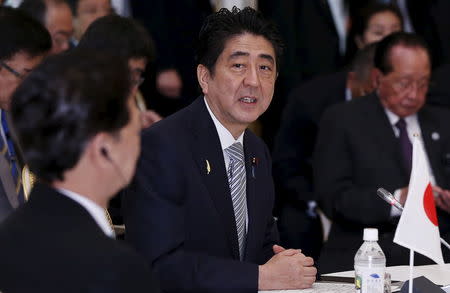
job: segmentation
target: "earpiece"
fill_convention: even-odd
[[[116,172],[121,179],[124,183],[124,185],[127,185],[128,183],[120,168],[119,167],[111,157],[110,157],[108,152],[106,148],[105,147],[101,147],[100,151],[103,157],[104,156],[113,166],[113,167],[116,171]]]
[[[100,150],[101,154],[106,158],[109,160],[110,160],[110,159],[107,149],[104,147],[103,146]]]

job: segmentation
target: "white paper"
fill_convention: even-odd
[[[312,288],[300,290],[281,290],[263,291],[259,291],[259,293],[315,293],[354,293],[355,291],[355,286],[354,284],[344,283],[329,283],[325,282],[323,283],[314,283]]]
[[[441,286],[450,284],[450,264],[438,265],[414,266],[414,277],[424,276],[437,285]],[[392,282],[399,281],[405,281],[409,280],[409,266],[399,266],[387,267],[386,271],[391,274],[391,278]],[[354,277],[354,271],[348,271],[344,272],[340,272],[336,273],[326,274],[323,276],[348,277]]]

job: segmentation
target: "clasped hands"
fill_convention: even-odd
[[[301,289],[310,288],[316,279],[317,270],[314,266],[314,260],[310,257],[305,256],[299,249],[286,249],[275,244],[273,247],[274,256],[267,262],[263,265],[259,265],[259,280],[258,284],[259,290],[272,290],[295,289]]]

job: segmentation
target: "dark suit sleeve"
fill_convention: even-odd
[[[269,214],[268,217],[265,235],[265,240],[263,246],[264,259],[259,263],[263,264],[267,262],[271,258],[274,256],[273,249],[273,245],[279,244],[280,240],[279,239],[279,235],[276,223],[272,214]],[[268,165],[268,166],[272,166],[272,162],[271,158],[270,153],[266,145],[264,145],[265,151],[265,155]],[[270,186],[270,190],[266,191],[274,194],[274,188],[272,183]],[[271,167],[267,168],[269,174],[268,178],[272,178]],[[271,207],[273,204],[274,196],[272,198]]]
[[[390,220],[390,207],[376,196],[377,183],[372,182],[364,168],[356,167],[363,156],[369,160],[376,158],[377,154],[371,154],[355,143],[354,134],[349,132],[356,127],[348,117],[355,114],[348,110],[348,104],[340,104],[332,107],[325,112],[319,127],[319,132],[314,154],[314,181],[319,203],[325,214],[333,220],[345,221],[349,224],[359,224],[365,226],[372,225],[377,226]],[[371,164],[361,164],[367,166]]]
[[[185,208],[187,203],[184,172],[187,172],[182,156],[173,141],[162,135],[146,135],[143,142],[143,149],[135,180],[125,195],[123,203],[124,211],[124,218],[127,230],[126,238],[146,259],[160,280],[162,290],[169,292],[257,292],[258,265],[225,259],[204,254],[200,251],[195,252],[184,245],[187,236],[185,222],[186,213]]]

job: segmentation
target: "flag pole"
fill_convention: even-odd
[[[414,259],[414,250],[410,249],[410,262],[409,279],[409,293],[412,293],[413,291],[413,277]]]

